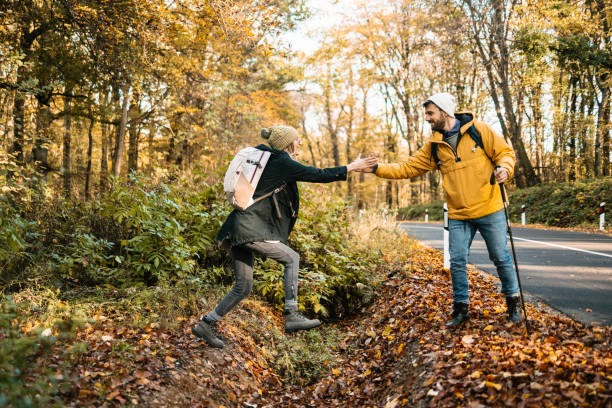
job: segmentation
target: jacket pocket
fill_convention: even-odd
[[[443,175],[443,186],[446,193],[446,198],[450,209],[460,210],[466,207],[467,203],[465,188],[467,181],[466,172],[466,162],[460,161],[461,162],[456,162],[446,166],[442,166],[441,171]]]
[[[489,182],[492,169],[492,165],[486,160],[484,160],[480,157],[476,157],[470,160],[463,160],[448,167],[447,171],[444,175],[444,185],[447,192],[447,196],[449,207],[459,211],[461,210],[471,212],[481,205],[485,201],[491,198],[492,187]]]

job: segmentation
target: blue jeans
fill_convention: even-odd
[[[449,239],[450,267],[454,298],[455,303],[469,303],[468,281],[466,267],[470,247],[477,230],[480,232],[486,244],[490,260],[495,264],[502,286],[501,292],[507,297],[518,295],[519,291],[518,283],[511,258],[507,247],[506,226],[505,214],[503,210],[476,219],[458,220],[449,219]]]

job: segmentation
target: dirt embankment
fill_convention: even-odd
[[[329,362],[329,371],[319,380],[307,386],[286,384],[251,353],[274,346],[266,343],[265,327],[236,329],[228,325],[225,329],[230,345],[220,352],[214,352],[202,345],[188,344],[189,364],[176,369],[169,384],[157,394],[159,400],[188,403],[193,406],[307,407],[490,406],[586,406],[605,407],[611,402],[612,354],[610,347],[611,328],[585,327],[567,318],[530,304],[527,308],[532,331],[528,336],[523,326],[506,323],[504,300],[495,287],[493,278],[470,270],[472,320],[460,329],[450,330],[445,327],[451,305],[452,293],[447,273],[441,268],[441,258],[438,251],[422,248],[403,264],[386,271],[387,278],[377,290],[378,298],[356,318],[335,325],[345,334],[335,351],[335,359]],[[262,325],[273,324],[279,328],[283,321],[262,314]]]

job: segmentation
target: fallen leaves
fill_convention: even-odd
[[[603,327],[585,327],[567,318],[547,313],[527,304],[532,333],[527,336],[522,325],[507,324],[503,299],[491,278],[470,271],[472,318],[465,326],[455,330],[448,330],[444,324],[451,312],[452,290],[443,270],[441,257],[437,251],[420,248],[401,264],[382,265],[395,272],[378,289],[378,297],[360,316],[339,325],[343,335],[335,351],[337,358],[328,365],[328,373],[310,386],[287,385],[270,369],[262,355],[274,356],[275,346],[259,344],[253,333],[262,328],[244,327],[228,324],[223,329],[231,344],[221,351],[208,348],[188,333],[195,319],[182,321],[178,328],[170,330],[156,323],[140,328],[117,326],[116,316],[94,315],[91,324],[78,332],[74,344],[80,344],[80,356],[74,363],[72,388],[63,397],[67,404],[75,406],[122,406],[131,405],[158,406],[282,406],[293,407],[316,406],[342,407],[381,406],[391,408],[407,406],[463,406],[470,407],[509,406],[530,407],[551,406],[609,406],[612,393],[612,353],[610,349],[611,329]],[[282,328],[282,321],[270,309],[262,308],[261,313],[267,324]],[[56,381],[67,377],[57,370]],[[48,361],[50,367],[58,366],[56,361]],[[57,358],[61,359],[62,351],[58,349]]]
[[[461,342],[465,345],[471,345],[474,341],[474,339],[472,335],[466,335],[462,337]]]
[[[293,387],[285,394],[270,395],[267,401],[274,406],[400,406],[433,406],[438,407],[465,406],[470,407],[511,406],[527,407],[587,405],[597,407],[608,406],[612,392],[610,377],[612,370],[612,356],[609,345],[611,332],[609,328],[583,326],[565,317],[550,314],[527,304],[532,333],[527,337],[523,325],[508,324],[504,301],[492,278],[473,271],[469,271],[472,319],[460,329],[450,330],[444,326],[452,307],[452,289],[441,266],[441,257],[437,251],[419,248],[404,268],[411,275],[399,276],[395,271],[392,279],[383,282],[377,300],[364,314],[365,328],[360,320],[352,321],[350,328],[358,333],[345,339],[333,374],[306,388]],[[360,376],[365,370],[370,370],[373,377]],[[388,265],[394,271],[400,269],[397,265]]]

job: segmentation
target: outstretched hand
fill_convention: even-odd
[[[374,167],[377,163],[377,158],[373,157],[361,158],[359,157],[351,163],[347,165],[347,171],[350,172],[356,171],[357,172],[362,172],[371,173]]]

